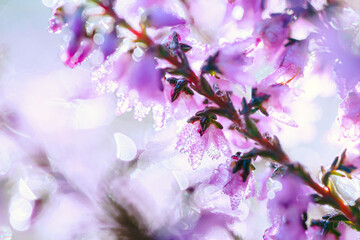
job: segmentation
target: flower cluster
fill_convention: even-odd
[[[83,109],[71,112],[75,102],[110,96],[117,101],[112,113],[120,115],[132,111],[140,122],[151,112],[156,131],[146,132],[141,128],[136,129],[142,137],[136,144],[128,137],[115,133],[117,153],[114,157],[113,149],[106,151],[111,161],[90,162],[98,171],[92,180],[73,177],[88,171],[82,158],[70,168],[68,161],[54,163],[50,153],[57,159],[78,158],[57,152],[55,144],[41,144],[47,162],[34,164],[42,174],[52,179],[46,185],[50,190],[37,193],[30,180],[18,182],[21,198],[12,197],[10,222],[14,220],[16,204],[25,206],[27,215],[16,223],[17,229],[27,229],[36,224],[49,196],[67,193],[61,189],[57,193],[49,188],[54,181],[61,181],[75,193],[76,207],[80,198],[88,199],[84,211],[92,217],[81,221],[88,226],[71,235],[81,238],[93,235],[101,239],[213,239],[224,236],[228,239],[256,239],[260,236],[267,240],[314,239],[343,239],[350,231],[360,231],[360,195],[351,192],[359,191],[360,89],[357,67],[360,62],[359,28],[360,24],[360,11],[350,0],[307,1],[303,0],[193,0],[95,0],[73,1],[57,1],[52,8],[49,31],[53,33],[64,32],[64,44],[60,58],[67,67],[74,68],[88,61],[91,66],[91,81],[84,96],[67,97],[67,110],[77,117]],[[315,74],[335,82],[341,102],[338,112],[341,136],[354,142],[354,147],[338,156],[329,167],[321,166],[318,179],[314,178],[303,162],[294,162],[286,152],[278,137],[290,127],[303,128],[294,119],[293,103],[302,96],[304,83]],[[255,235],[241,230],[239,226],[255,227],[249,224],[257,204],[267,207],[268,219],[262,225],[262,234]],[[23,126],[12,126],[13,122],[1,115],[1,131],[15,142],[21,142],[17,135]],[[93,140],[88,147],[94,150],[101,140]],[[87,156],[82,149],[78,156]],[[90,124],[94,115],[88,114]],[[17,226],[25,223],[27,228]]]

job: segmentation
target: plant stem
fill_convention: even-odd
[[[271,142],[266,138],[261,135],[259,136],[252,136],[243,126],[243,122],[239,113],[220,97],[215,94],[211,95],[204,91],[201,86],[201,80],[194,72],[189,65],[179,61],[179,59],[175,56],[169,55],[166,60],[171,64],[178,68],[182,68],[186,70],[187,78],[189,80],[191,88],[198,93],[218,105],[219,107],[228,111],[229,115],[228,119],[232,121],[237,126],[237,130],[243,135],[251,139],[264,148],[264,150],[268,150],[274,152],[278,158],[276,162],[277,162],[283,165],[292,166],[293,168],[291,172],[299,176],[304,182],[308,186],[323,197],[330,199],[337,204],[335,207],[339,210],[356,226],[360,225],[357,218],[354,215],[349,205],[348,205],[328,188],[327,186],[322,186],[313,180],[313,178],[304,169],[299,163],[293,163],[286,154],[276,144]],[[141,32],[137,31],[128,24],[125,19],[120,18],[113,9],[112,6],[107,6],[97,0],[92,0],[105,10],[107,14],[114,18],[116,22],[131,32],[137,37],[137,41],[145,42],[149,46],[155,45],[154,43],[147,35],[143,27]]]
[[[232,116],[228,118],[239,127],[238,131],[253,140],[260,145],[266,150],[273,151],[278,157],[277,162],[283,165],[288,165],[294,164],[284,152],[272,143],[266,138],[265,139],[262,135],[258,137],[254,137],[247,132],[242,126],[242,121],[238,112],[231,108],[223,99],[216,95],[210,95],[205,92],[201,89],[200,81],[199,77],[195,74],[191,68],[187,68],[188,75],[188,79],[192,85],[191,86],[196,92],[205,97],[216,104],[221,108],[226,109]],[[329,198],[335,202],[337,206],[337,209],[341,211],[351,222],[357,226],[359,226],[358,220],[354,215],[350,207],[341,199],[331,191],[326,186],[322,186],[318,183],[314,181],[310,174],[306,172],[302,166],[298,163],[295,164],[298,166],[297,171],[292,171],[292,173],[297,175],[301,177],[305,184],[311,188],[320,195],[325,198]],[[172,57],[166,60],[170,63],[177,67],[181,67],[181,64],[176,57]]]

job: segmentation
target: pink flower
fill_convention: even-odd
[[[350,92],[340,105],[338,114],[340,123],[343,130],[343,133],[342,131],[344,137],[348,137],[353,140],[357,140],[360,135],[360,97],[359,93],[355,92]]]
[[[178,139],[176,148],[180,150],[180,152],[185,153],[189,153],[189,162],[193,169],[196,169],[200,164],[205,152],[213,159],[220,159],[221,153],[226,156],[230,156],[231,154],[230,147],[228,142],[224,135],[223,131],[217,128],[211,124],[202,136],[200,136],[199,131],[199,127],[195,124],[187,124],[178,136]]]
[[[309,42],[308,39],[304,39],[306,40],[297,41],[289,43],[286,47],[281,55],[278,59],[277,62],[277,66],[280,70],[284,72],[284,77],[288,78],[290,80],[289,81],[295,78],[295,77],[302,76],[303,71],[308,59],[309,52],[308,50],[308,46]]]
[[[56,8],[53,12],[53,16],[50,18],[49,23],[49,32],[54,33],[59,33],[63,28],[65,24],[64,16],[62,12],[57,9]]]
[[[233,164],[229,159],[226,164],[220,164],[213,174],[209,182],[209,184],[217,186],[223,189],[223,193],[229,196],[230,200],[231,207],[234,211],[238,207],[241,201],[249,198],[255,196],[255,183],[253,175],[251,170],[245,181],[242,175],[242,172],[240,171],[233,173]]]
[[[157,28],[168,27],[185,24],[185,20],[180,18],[173,14],[165,11],[163,8],[157,7],[158,8],[153,8],[147,11],[146,15],[147,19],[147,23],[151,26]]]
[[[289,114],[289,110],[287,106],[297,98],[300,94],[300,90],[290,88],[288,85],[279,84],[275,84],[267,85],[267,79],[265,79],[259,84],[258,84],[256,93],[258,96],[269,95],[269,98],[261,105],[265,108],[269,115],[271,117],[282,123],[286,124],[290,126],[297,127],[296,123]]]
[[[66,51],[65,51],[63,59],[65,64],[72,68],[84,61],[86,57],[90,54],[93,48],[93,42],[85,39],[86,37],[86,32],[85,27],[86,19],[83,14],[84,8],[79,6],[69,22],[70,37]]]
[[[218,70],[225,79],[230,81],[234,83],[239,83],[243,85],[251,85],[255,82],[251,77],[246,74],[247,69],[253,62],[253,58],[248,55],[252,52],[254,48],[257,43],[257,40],[253,38],[248,39],[234,42],[226,45],[219,49],[218,54],[215,60],[215,65],[218,69]]]
[[[281,14],[279,15],[273,15],[271,18],[263,20],[263,21],[257,24],[256,29],[256,35],[260,37],[264,44],[267,48],[277,48],[281,47],[286,39],[289,38],[290,30],[290,28],[288,24],[290,21],[290,15]]]

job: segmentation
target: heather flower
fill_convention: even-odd
[[[222,130],[216,128],[216,127],[211,124],[201,137],[200,132],[200,127],[195,124],[187,124],[178,136],[177,147],[182,153],[189,153],[189,162],[193,169],[196,169],[201,163],[201,161],[204,156],[205,152],[213,159],[220,159],[221,153],[226,156],[230,156],[231,154],[230,148],[228,142],[223,133]]]
[[[162,76],[160,69],[156,69],[157,64],[153,54],[150,52],[146,52],[143,58],[138,62],[133,63],[128,77],[129,85],[129,89],[135,89],[138,93],[141,99],[147,100],[151,100],[159,102],[163,102],[163,84],[161,80]]]
[[[306,2],[305,0],[287,0],[287,1],[289,5],[289,7],[294,8],[298,7],[302,7]]]
[[[163,5],[166,1],[167,0],[136,0],[135,2],[135,6],[137,7],[148,8],[154,6],[159,6]]]
[[[298,90],[290,88],[287,84],[275,84],[267,85],[267,80],[269,79],[264,79],[259,85],[258,83],[256,94],[259,96],[269,95],[269,98],[263,102],[262,107],[267,111],[270,116],[278,121],[286,124],[290,126],[297,127],[296,122],[290,117],[289,112],[288,105],[295,100],[298,95],[300,94]]]
[[[58,8],[53,11],[53,16],[50,18],[49,23],[49,32],[54,33],[59,33],[63,28],[65,24],[65,21],[63,12]]]
[[[158,8],[153,8],[147,11],[146,16],[146,22],[151,26],[156,28],[169,27],[185,24],[185,20],[180,18],[173,14],[165,11],[163,8],[157,7]]]
[[[347,229],[345,227],[346,225],[340,222],[336,230],[341,233],[341,236],[337,237],[337,236],[331,233],[326,231],[326,230],[319,226],[312,226],[306,231],[307,239],[310,240],[345,240],[350,238],[346,238],[345,230]]]
[[[303,40],[290,40],[293,41],[288,43],[280,57],[278,58],[277,63],[277,67],[283,71],[285,71],[284,76],[288,81],[295,78],[295,77],[299,77],[303,75],[302,74],[308,60],[308,47],[309,41],[310,40],[307,39]]]
[[[246,72],[249,67],[253,62],[253,57],[248,55],[253,51],[256,44],[257,44],[257,40],[253,38],[248,39],[234,42],[230,44],[225,45],[219,49],[217,53],[213,56],[209,58],[205,64],[202,69],[205,72],[210,72],[214,71],[221,74],[225,79],[234,83],[239,83],[243,85],[253,85],[254,81]]]
[[[256,29],[256,35],[260,37],[264,44],[267,48],[278,48],[283,45],[284,41],[288,38],[289,38],[290,30],[289,24],[290,20],[290,16],[285,14],[278,14],[280,15],[275,15],[271,16],[271,18],[263,20],[263,21],[257,24]]]
[[[307,209],[310,199],[304,194],[306,194],[304,186],[300,184],[302,180],[295,176],[286,175],[281,179],[282,189],[276,193],[275,198],[268,201],[268,207],[270,219],[273,221],[273,225],[265,231],[264,239],[269,240],[274,240],[279,239],[283,240],[302,239],[306,240],[306,233],[305,235],[306,227],[304,217],[307,211]]]
[[[104,34],[104,41],[100,46],[100,50],[101,50],[103,54],[105,59],[110,55],[114,53],[119,45],[120,41],[120,40],[117,36],[117,34],[115,28],[112,32]]]
[[[164,98],[162,78],[162,73],[157,67],[157,63],[154,57],[152,50],[148,50],[137,61],[133,60],[132,56],[129,52],[123,53],[120,52],[116,53],[101,66],[94,75],[94,80],[98,82],[99,92],[105,92],[103,91],[114,92],[116,89],[118,95],[125,94],[133,99],[126,99],[127,102],[130,101],[135,105],[134,101],[140,101],[146,106],[150,106],[155,103],[164,103]]]
[[[224,194],[228,195],[230,198],[230,204],[232,209],[235,210],[239,205],[241,201],[249,198],[255,196],[255,183],[253,175],[251,171],[249,175],[244,178],[241,170],[233,174],[234,163],[232,161],[228,161],[224,164],[220,164],[213,174],[208,184],[214,185],[222,189]]]
[[[252,11],[257,12],[264,7],[262,1],[263,0],[255,0],[251,1],[243,0],[228,0],[229,5],[230,4],[237,5],[242,5],[243,8],[247,10],[254,10]]]
[[[348,137],[353,140],[355,140],[359,137],[360,133],[360,98],[359,93],[355,92],[350,92],[347,96],[342,102],[339,107],[339,119],[342,129],[342,133],[344,137]]]
[[[86,32],[85,27],[86,19],[83,14],[84,8],[79,6],[69,22],[70,38],[64,56],[64,60],[63,58],[65,64],[72,68],[81,63],[90,53],[92,49],[92,41],[83,41],[86,36]]]

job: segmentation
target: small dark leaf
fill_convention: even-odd
[[[200,120],[201,118],[197,116],[194,116],[190,118],[186,121],[189,123],[193,123]]]
[[[330,175],[331,177],[331,172],[329,171],[330,172],[326,172],[322,178],[323,179],[321,179],[323,184],[326,186],[328,186]]]
[[[336,170],[340,162],[340,158],[338,157],[336,157],[332,163],[331,166],[331,170]]]
[[[212,119],[211,124],[213,124],[216,128],[220,129],[224,129],[223,128],[222,124],[217,121],[213,120]]]
[[[173,69],[175,68],[165,68],[167,69],[163,69],[168,73],[174,75],[182,76],[186,77],[187,75],[187,73],[185,69],[179,68]]]
[[[345,171],[344,172],[349,174],[356,169],[356,167],[352,165],[347,166],[341,165],[338,167],[338,171],[339,170]]]
[[[302,225],[305,230],[307,230],[307,227],[306,222],[308,218],[307,212],[306,211],[302,213]]]
[[[204,133],[210,125],[210,118],[207,116],[204,117],[200,119],[200,124],[201,130],[200,135],[203,135]]]
[[[311,196],[314,203],[316,203],[322,205],[329,205],[335,208],[338,208],[338,206],[336,202],[331,198],[327,197],[323,197],[319,195],[315,194],[312,194]]]
[[[254,138],[258,138],[261,137],[261,134],[258,129],[256,125],[253,121],[249,116],[245,116],[245,122],[247,131],[250,136],[250,137]]]
[[[217,58],[219,54],[219,52],[218,52],[211,56],[207,59],[202,67],[201,72],[202,70],[202,74],[205,73],[212,74],[210,75],[215,75],[215,73],[221,73],[219,69],[218,68],[215,63]]]
[[[241,175],[243,182],[246,182],[247,179],[250,174],[251,168],[250,169],[251,163],[251,159],[242,159],[237,161],[232,171],[233,174],[237,173],[238,171],[243,170],[241,173]]]
[[[262,112],[261,113],[268,117],[269,115],[265,108],[261,107],[258,109]]]
[[[243,97],[242,102],[242,110],[239,112],[242,114],[244,114],[248,112],[248,107],[247,102],[245,98],[246,97]]]
[[[211,107],[207,109],[209,110],[208,111],[219,116],[226,117],[226,118],[230,118],[231,116],[231,115],[228,111],[227,109],[219,108],[215,108]]]
[[[193,96],[191,95],[194,95],[194,93],[190,88],[186,87],[183,89],[183,90],[185,94]]]
[[[162,45],[157,45],[157,57],[162,59],[166,59],[170,57],[171,55],[167,47]]]
[[[214,96],[214,93],[210,85],[206,79],[202,76],[200,77],[201,83],[201,87],[204,92],[208,95],[210,96]]]
[[[177,78],[173,77],[168,77],[170,78],[166,78],[166,81],[173,86],[175,86],[178,80]]]
[[[348,221],[348,220],[343,214],[335,213],[336,214],[332,213],[334,214],[328,214],[323,216],[322,219],[328,220],[331,221],[338,221],[336,222],[343,221]]]
[[[182,51],[186,53],[187,52],[191,50],[193,48],[191,46],[183,43],[180,43],[180,47]]]

